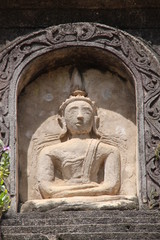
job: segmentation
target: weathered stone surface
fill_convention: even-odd
[[[114,223],[144,223],[142,224],[149,223],[157,223],[159,222],[160,214],[154,211],[147,212],[143,211],[144,212],[137,210],[136,212],[135,210],[129,211],[101,211],[103,210],[97,211],[52,211],[54,210],[44,213],[35,212],[33,213],[17,214],[11,217],[7,217],[2,220],[1,225],[2,226],[28,226],[26,225],[36,226],[43,225],[45,221],[46,226],[49,225],[58,225],[83,224],[94,224],[92,223],[98,224],[113,223],[113,219],[114,219]]]
[[[155,51],[157,53],[160,55],[160,49],[159,51],[160,46],[159,45],[160,41],[159,28],[152,28],[152,31],[150,28],[136,29],[131,28],[130,26],[126,28],[124,24],[124,28],[121,27],[123,30],[129,33],[138,38],[143,39],[146,43],[147,44],[151,46]],[[6,47],[6,44],[9,44],[9,42],[20,36],[22,36],[31,33],[40,29],[39,27],[28,27],[24,28],[16,27],[12,28],[6,27],[8,28],[0,28],[0,34],[1,32],[0,41],[0,47],[1,49]],[[96,21],[96,17],[95,20],[93,17],[92,21],[94,22]],[[119,26],[118,25],[118,23],[116,23],[115,27]],[[53,24],[54,23],[50,23],[49,25]],[[104,22],[105,24],[105,21],[101,21]],[[82,21],[81,18],[80,21]]]
[[[81,96],[82,92],[82,80],[77,70],[75,68],[70,78],[71,67],[59,68],[55,71],[43,75],[25,89],[21,97],[19,97],[19,112],[18,116],[19,134],[19,158],[21,175],[20,184],[22,191],[20,190],[21,198],[24,202],[23,192],[27,191],[25,182],[27,178],[28,194],[28,199],[34,200],[40,198],[55,198],[55,201],[35,201],[34,204],[37,205],[37,209],[48,209],[58,207],[58,201],[60,207],[65,204],[67,209],[71,203],[71,208],[83,208],[84,203],[84,209],[96,207],[96,202],[99,209],[105,208],[105,201],[108,208],[118,207],[127,208],[127,195],[128,197],[128,208],[136,207],[136,169],[135,146],[136,133],[134,124],[135,120],[135,106],[134,91],[132,86],[129,81],[119,78],[114,74],[110,72],[100,72],[99,70],[89,69],[81,74],[83,78],[83,86],[85,93],[88,97]],[[56,117],[57,109],[63,96],[65,102],[60,106],[61,114]],[[40,121],[53,114],[52,120],[46,119],[40,126]],[[27,177],[24,173],[26,162],[25,155],[27,158],[27,167],[28,165]],[[66,100],[64,95],[72,95]],[[102,195],[109,195],[108,197],[98,198]],[[26,211],[27,207],[24,206],[22,211]],[[77,96],[72,96],[78,91]],[[27,203],[33,206],[33,202]],[[97,109],[96,104],[101,107]],[[76,199],[79,195],[81,199]],[[58,199],[66,197],[68,199]],[[28,206],[28,210],[33,208]],[[117,91],[120,87],[121,92]],[[41,117],[36,120],[37,116]],[[90,99],[94,99],[95,103]],[[117,195],[116,197],[110,195]]]
[[[31,220],[32,219],[36,219],[40,220],[53,218],[53,215],[55,219],[62,218],[70,219],[79,218],[84,218],[88,217],[92,219],[94,222],[94,217],[99,218],[112,218],[120,218],[124,219],[127,218],[127,219],[131,218],[134,220],[135,218],[144,219],[145,221],[146,217],[148,219],[154,217],[155,219],[159,219],[160,217],[160,212],[156,210],[127,210],[123,211],[117,210],[106,211],[100,210],[102,211],[96,210],[82,211],[71,211],[73,210],[68,211],[50,210],[51,211],[44,212],[24,213],[20,213],[9,215],[11,214],[7,213],[3,216],[2,223],[5,222],[7,223],[7,221],[13,219],[13,220],[18,219],[18,220],[27,219]]]
[[[104,1],[106,0],[94,0],[96,1],[87,0],[84,2],[83,0],[79,0],[76,4],[74,0],[65,0],[61,1],[55,0],[54,1],[50,0],[42,1],[44,0],[31,0],[28,2],[20,0],[13,0],[10,2],[3,2],[3,4],[1,4],[0,8],[48,8],[104,8],[102,9],[109,8],[109,9],[116,8],[148,8],[155,8],[160,6],[160,4],[158,0],[149,0],[145,2],[143,2],[140,0],[134,0],[130,1],[120,0],[114,1],[110,0]]]
[[[136,224],[132,224],[128,226],[128,224],[118,224],[117,222],[116,226],[114,223],[110,224],[98,224],[98,225],[93,223],[92,225],[87,224],[83,225],[84,224],[74,225],[67,225],[59,226],[61,225],[51,226],[19,226],[13,227],[9,226],[9,227],[2,228],[3,234],[8,234],[8,231],[10,234],[27,233],[39,233],[45,235],[56,235],[56,233],[68,233],[66,232],[75,233],[84,233],[111,232],[128,232],[128,230],[131,232],[139,232],[143,233],[148,232],[160,232],[160,223],[149,224],[140,224],[142,223]]]
[[[11,234],[7,234],[4,236],[2,236],[2,240],[56,240],[56,237],[50,237],[52,238],[43,235],[41,234],[22,234],[18,233],[20,234],[13,234],[15,235]]]
[[[124,210],[134,209],[138,208],[137,198],[132,196],[123,196],[119,195],[115,196],[109,196],[105,195],[107,196],[87,197],[76,197],[58,198],[54,198],[47,200],[48,199],[42,200],[29,200],[22,205],[21,212],[32,212],[37,211],[42,212],[47,211],[52,209],[65,210],[90,210],[94,209],[103,210],[111,210],[115,209]]]
[[[24,234],[6,235],[1,239],[4,240],[76,240],[100,240],[108,240],[106,239],[116,240],[114,239],[122,240],[126,239],[131,240],[135,239],[136,240],[140,240],[144,239],[149,240],[155,239],[155,240],[159,239],[160,235],[160,233],[156,232],[150,233],[135,233],[137,232],[132,233],[126,232],[128,233],[99,233],[81,234],[76,234],[72,233],[66,234],[58,234],[54,236],[44,236],[40,234],[38,235]]]
[[[3,45],[9,40],[10,41],[14,39],[19,36],[38,30],[38,29],[58,24],[72,22],[85,22],[83,21],[97,22],[113,26],[132,33],[135,36],[143,38],[145,40],[157,45],[160,44],[158,30],[159,32],[159,21],[158,20],[160,16],[160,4],[158,0],[154,1],[147,1],[143,2],[139,0],[135,1],[103,1],[105,0],[97,1],[83,1],[78,2],[70,1],[69,5],[67,0],[62,2],[56,1],[50,1],[42,1],[37,3],[37,1],[30,1],[29,3],[25,1],[3,2],[0,7],[0,34],[1,32],[0,40],[0,44]],[[7,18],[9,14],[10,18]],[[90,9],[88,12],[88,7]]]
[[[123,29],[137,29],[137,22],[139,22],[138,29],[142,28],[145,29],[151,28],[155,29],[159,28],[160,24],[160,17],[159,8],[135,9],[130,8],[129,12],[127,9],[111,9],[113,10],[108,9],[92,10],[88,11],[88,9],[74,9],[70,8],[66,9],[62,8],[60,9],[8,9],[0,10],[1,19],[0,24],[0,28],[18,28],[22,29],[31,28],[44,28],[53,25],[63,24],[67,22],[73,23],[76,22],[95,22],[102,23]],[[6,18],[6,14],[10,14],[10,18]]]
[[[140,240],[144,239],[148,240],[153,239],[159,239],[160,235],[160,233],[156,232],[150,233],[135,233],[137,232],[132,233],[128,232],[129,233],[105,233],[97,234],[99,233],[83,234],[61,234],[57,235],[57,240],[92,240],[105,240],[109,239],[116,240],[114,239],[122,240],[126,239],[129,240],[133,239],[138,240],[138,239]]]
[[[97,240],[104,239],[159,239],[160,233],[160,213],[155,211],[138,211],[132,210],[134,211],[64,211],[53,211],[45,213],[19,214],[13,216],[2,220],[1,228],[2,234],[2,239],[5,240],[16,239],[14,240],[24,239],[28,237],[27,239],[47,239],[51,240],[64,239],[68,240],[73,239],[93,239]]]
[[[63,5],[60,1],[53,1],[49,0],[45,1],[26,1],[17,1],[3,1],[0,6],[1,9],[10,8],[0,14],[0,21],[2,24],[0,30],[1,34],[0,41],[1,46],[5,44],[8,40],[11,41],[16,37],[28,33],[32,32],[40,28],[61,23],[80,21],[83,22],[86,20],[94,22],[99,22],[123,29],[136,36],[151,42],[148,44],[155,44],[154,48],[157,53],[160,53],[159,24],[158,20],[159,18],[159,0],[143,1],[139,0],[129,1],[86,1],[82,3],[81,1],[75,3],[75,1],[64,1]],[[76,234],[74,235],[69,234],[61,235],[62,239],[91,239],[112,239],[114,234],[114,239],[154,239],[159,239],[159,233],[137,233],[123,233],[115,234],[111,233],[111,235],[104,233],[105,234],[83,235]],[[74,8],[92,8],[92,11],[84,11],[83,12],[74,9],[66,11],[66,15],[63,10],[55,9],[55,7]],[[7,235],[4,239],[26,239],[30,238],[29,234],[25,235],[24,234],[19,236]],[[155,143],[155,139],[157,139],[157,134],[152,134],[154,135],[151,149],[154,148]],[[49,8],[49,12],[45,9],[45,13],[43,17],[41,9],[39,12],[38,8]],[[141,221],[145,219],[146,213],[141,212]],[[152,212],[147,213],[147,221],[149,222]],[[136,212],[134,211],[130,213],[133,220],[134,214],[137,216]],[[51,16],[51,7],[53,10],[54,16]],[[31,22],[31,18],[35,26],[31,26]],[[11,22],[8,18],[8,15],[11,15]],[[155,220],[157,219],[158,211],[154,216],[156,215]],[[73,212],[72,214],[74,217],[77,213]],[[34,7],[36,11],[30,9]],[[3,127],[3,137],[5,131]],[[94,217],[95,216],[90,213],[90,216]],[[121,11],[124,7],[127,9]],[[103,8],[102,11],[97,8]],[[155,176],[149,173],[151,177]],[[15,7],[14,11],[10,10]],[[41,20],[38,15],[42,16]],[[111,9],[106,11],[103,9]],[[156,183],[160,181],[156,179]],[[12,187],[12,195],[14,191]],[[38,215],[43,218],[43,215]],[[40,239],[37,234],[37,239]],[[150,9],[154,7],[153,11]],[[29,13],[28,17],[27,19],[27,13]],[[155,166],[151,169],[154,170]],[[132,10],[126,8],[132,8]],[[60,214],[54,214],[57,216]],[[25,218],[27,220],[27,214]],[[154,223],[154,217],[152,219]],[[147,10],[143,8],[148,8]],[[117,12],[117,8],[119,8]],[[68,213],[64,213],[68,215]],[[33,225],[34,219],[32,223]]]
[[[155,160],[155,150],[159,141],[158,133],[159,131],[158,112],[155,112],[158,106],[159,88],[159,61],[150,49],[140,41],[125,33],[99,24],[83,23],[59,26],[50,28],[17,40],[11,44],[9,49],[4,49],[1,56],[1,63],[2,108],[2,120],[1,125],[2,137],[7,145],[8,144],[10,131],[11,148],[13,160],[11,158],[11,186],[10,193],[16,198],[17,194],[16,183],[16,154],[15,134],[17,127],[14,121],[11,121],[16,118],[16,89],[20,92],[29,81],[34,79],[49,68],[58,67],[60,62],[64,65],[71,63],[82,63],[82,57],[83,51],[79,51],[79,55],[75,54],[75,51],[71,51],[70,47],[78,49],[85,46],[88,51],[92,52],[92,59],[95,59],[94,64],[98,65],[103,62],[103,70],[108,67],[115,72],[115,70],[124,78],[130,79],[131,82],[135,81],[137,95],[138,113],[138,126],[139,166],[140,181],[139,185],[140,195],[140,204],[145,204],[150,199],[150,208],[155,205],[154,195],[151,189],[155,189],[155,193],[159,191],[159,175],[157,175],[158,166]],[[61,51],[54,51],[55,56],[51,54],[54,49],[61,47]],[[84,63],[92,64],[88,62],[87,57],[91,55],[86,54]],[[26,65],[28,71],[23,71],[26,73],[21,77],[22,70],[26,69]],[[8,110],[8,96],[9,98],[10,107]],[[56,61],[51,60],[57,55]],[[103,55],[104,56],[105,61],[101,61]],[[66,51],[65,56],[61,53]],[[102,54],[97,54],[100,50]],[[33,60],[35,64],[30,64]],[[116,60],[121,58],[121,61]],[[144,115],[142,110],[145,110]],[[67,28],[67,32],[64,30]],[[25,80],[23,82],[23,76]],[[10,95],[8,91],[10,89]]]
[[[143,38],[145,40],[158,46],[160,44],[159,37],[159,29],[158,25],[160,21],[158,21],[160,14],[160,4],[159,0],[155,0],[143,1],[139,0],[125,1],[100,0],[94,1],[89,0],[85,1],[81,0],[75,3],[73,0],[67,1],[54,1],[50,0],[44,1],[33,0],[28,2],[19,0],[20,1],[2,1],[0,7],[0,22],[1,26],[0,31],[0,45],[4,46],[7,42],[12,40],[19,36],[38,30],[40,23],[40,28],[57,24],[80,21],[79,22],[89,21],[92,22],[98,22],[116,27],[132,33],[135,36]],[[16,23],[16,27],[10,26]],[[27,18],[27,10],[29,14]],[[11,18],[7,18],[9,14]],[[150,27],[147,28],[148,23]]]
[[[113,217],[99,217],[88,217],[88,216],[81,218],[78,216],[72,217],[74,218],[68,217],[61,217],[51,218],[51,216],[47,218],[45,217],[45,223],[46,227],[48,224],[49,226],[56,225],[76,225],[80,223],[85,225],[86,224],[94,224],[92,223],[99,224],[109,224],[113,223]],[[37,219],[31,218],[31,219],[24,217],[23,218],[9,219],[7,221],[5,220],[2,221],[1,226],[19,226],[17,225],[23,226],[27,226],[29,225],[34,226],[43,225],[44,223],[44,219],[42,219],[37,217]],[[135,224],[140,222],[144,224],[150,223],[154,224],[159,222],[159,217],[154,216],[148,217],[129,217],[119,217],[119,215],[116,219],[114,216],[114,224],[121,223],[125,223],[130,224],[134,223]]]

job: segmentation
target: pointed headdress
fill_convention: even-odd
[[[75,68],[72,74],[71,81],[71,94],[69,98],[64,102],[62,104],[59,109],[59,111],[61,116],[64,116],[65,109],[67,105],[73,102],[78,101],[84,101],[88,103],[92,107],[94,115],[97,115],[97,110],[95,104],[95,102],[91,101],[92,100],[88,97],[87,96],[87,92],[86,94],[85,87],[84,88],[82,78],[78,70]]]

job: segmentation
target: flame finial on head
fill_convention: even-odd
[[[82,79],[82,78],[78,70],[75,68],[72,74],[71,81],[71,94],[69,98],[64,102],[62,104],[59,109],[60,113],[60,115],[64,116],[64,112],[67,105],[72,102],[77,101],[84,101],[90,104],[93,110],[95,116],[96,114],[97,116],[97,111],[96,109],[95,102],[91,101],[91,100],[88,96],[87,98],[87,94],[83,85],[84,85]]]
[[[71,80],[71,91],[79,90],[82,89],[82,80],[81,76],[79,72],[75,67],[72,73]]]

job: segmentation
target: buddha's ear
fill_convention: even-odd
[[[100,120],[101,119],[97,116],[94,116],[93,126],[93,130],[95,134],[99,136],[100,135],[98,131]]]
[[[97,130],[99,128],[100,118],[98,116],[94,116],[94,124]]]
[[[58,116],[58,119],[57,119],[60,126],[65,132],[66,130],[66,123],[64,117]]]
[[[58,116],[57,121],[58,119],[59,126],[60,126],[62,130],[61,129],[60,137],[66,136],[65,135],[67,131],[66,123],[64,117]]]

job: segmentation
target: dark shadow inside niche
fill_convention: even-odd
[[[71,78],[72,71],[76,67],[81,74],[82,78],[89,69],[94,69],[99,71],[104,75],[108,70],[112,74],[118,77],[125,85],[128,92],[129,97],[135,99],[135,92],[134,81],[129,71],[123,62],[119,58],[108,51],[105,51],[101,49],[93,47],[69,47],[65,48],[44,54],[41,56],[36,58],[29,64],[27,66],[24,70],[19,82],[18,89],[18,103],[21,96],[25,95],[26,89],[25,87],[33,82],[37,79],[42,75],[61,67],[69,67],[69,74]],[[97,106],[109,109],[110,111],[110,105]],[[123,115],[120,108],[114,110]],[[130,119],[135,123],[136,119]],[[93,95],[91,100],[95,100]],[[135,111],[135,108],[132,110]],[[47,85],[47,78],[46,83]],[[118,90],[121,91],[121,89]]]
[[[36,58],[24,69],[19,82],[18,91],[18,96],[22,90],[28,83],[33,81],[37,78],[42,74],[59,67],[63,67],[69,65],[73,66],[78,68],[82,74],[88,69],[93,68],[98,69],[103,72],[105,72],[108,70],[118,75],[125,81],[126,79],[130,82],[133,87],[134,85],[134,81],[129,70],[122,61],[122,60],[108,51],[101,49],[93,47],[66,47],[68,48],[59,49],[42,55]]]
[[[111,111],[121,115],[135,124],[135,94],[134,83],[130,73],[122,61],[121,61],[115,56],[109,52],[97,48],[87,47],[73,47],[54,51],[37,58],[30,63],[22,73],[18,88],[19,95],[18,100],[18,137],[19,143],[18,147],[19,157],[19,184],[20,202],[23,202],[27,200],[27,191],[28,187],[27,176],[27,153],[31,139],[34,134],[44,121],[46,121],[50,116],[58,113],[59,107],[64,100],[70,96],[70,79],[73,69],[76,67],[79,71],[87,84],[87,91],[90,98],[96,102],[97,107]],[[127,101],[124,100],[122,106],[111,103],[115,101],[119,102],[118,99],[111,100],[109,104],[104,101],[99,101],[101,95],[107,98],[109,93],[107,91],[107,84],[104,90],[102,86],[102,94],[97,91],[100,80],[97,81],[96,74],[103,77],[103,82],[108,73],[111,78],[110,81],[111,86],[117,83],[124,86],[123,90],[117,87],[115,92],[113,91],[114,96],[121,95],[126,88],[128,92],[128,99],[133,98],[133,104],[127,108],[129,113],[122,111]],[[42,89],[46,88],[46,93],[48,108],[47,114],[44,105],[40,114],[36,114],[38,108],[41,109],[41,100],[37,98],[39,93],[37,92],[42,90],[38,86],[41,81]],[[51,74],[58,71],[59,77],[62,71],[62,77],[65,72],[68,72],[67,80],[65,85],[65,81],[61,83],[57,80],[59,91],[57,91],[57,85],[52,84],[51,79],[49,80]],[[49,92],[52,87],[56,97],[53,100]],[[94,78],[89,81],[88,80],[91,75]],[[65,91],[60,92],[65,86]],[[94,81],[94,88],[91,86]],[[133,110],[133,115],[129,112]],[[25,98],[28,102],[24,103]],[[62,69],[66,69],[64,73]]]

